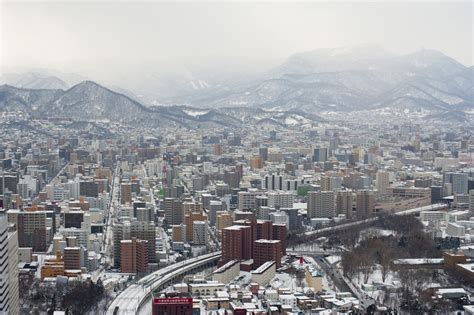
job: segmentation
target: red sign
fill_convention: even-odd
[[[156,304],[164,304],[183,305],[189,305],[193,303],[193,299],[191,298],[154,298],[153,303]]]

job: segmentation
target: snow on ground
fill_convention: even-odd
[[[334,256],[329,256],[324,258],[331,264],[334,264],[338,262],[340,262],[341,258],[341,256],[337,256],[333,255]]]
[[[296,278],[293,276],[287,273],[279,273],[271,280],[270,284],[274,289],[283,288],[289,288],[295,291],[297,286],[296,282]]]
[[[183,109],[183,113],[184,112],[189,115],[194,117],[206,114],[210,111],[206,110],[202,110],[190,109]]]

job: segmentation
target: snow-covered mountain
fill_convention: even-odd
[[[147,107],[125,95],[114,91],[91,81],[84,81],[66,90],[41,90],[16,88],[9,85],[0,86],[0,112],[11,111],[20,111],[35,117],[52,118],[66,118],[78,122],[95,122],[116,123],[144,127],[162,127],[176,125],[192,128],[209,127],[241,126],[245,123],[260,124],[263,120],[267,123],[284,126],[297,124],[304,125],[312,125],[322,121],[320,117],[313,115],[307,115],[294,111],[276,111],[268,112],[260,109],[248,108],[225,108],[204,110],[185,106]]]
[[[460,110],[474,107],[473,92],[474,80],[472,67],[468,68],[451,58],[437,51],[424,49],[404,56],[394,56],[377,47],[358,46],[351,48],[322,49],[290,56],[287,60],[258,79],[230,86],[225,89],[209,89],[190,95],[186,95],[169,100],[171,102],[185,103],[205,107],[216,107],[243,106],[263,108],[277,108],[301,110],[310,113],[318,113],[326,111],[346,111],[386,107],[433,110],[438,111]]]

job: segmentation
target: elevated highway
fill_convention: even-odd
[[[194,273],[208,266],[214,265],[221,258],[221,252],[219,251],[189,259],[182,262],[171,265],[161,269],[137,281],[138,282],[129,286],[116,297],[109,307],[107,313],[111,315],[116,314],[125,315],[138,314],[140,309],[154,291],[163,289],[169,285],[178,278],[190,273]]]

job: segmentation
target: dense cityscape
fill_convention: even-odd
[[[146,130],[109,125],[107,135],[88,129],[66,127],[67,121],[31,119],[36,128],[14,127],[6,121],[23,119],[15,115],[3,115],[2,120],[2,214],[1,221],[3,239],[2,256],[6,257],[9,299],[5,305],[15,313],[42,313],[62,310],[74,313],[147,314],[213,312],[268,314],[310,312],[317,314],[378,311],[471,310],[474,246],[474,182],[472,126],[428,125],[403,119],[387,121],[368,116],[363,124],[357,115],[314,125],[271,126],[213,129],[190,129],[182,128]]]
[[[0,315],[340,315],[344,314],[411,315],[474,315],[474,130],[473,1],[222,1],[213,1],[5,0],[0,3]]]

